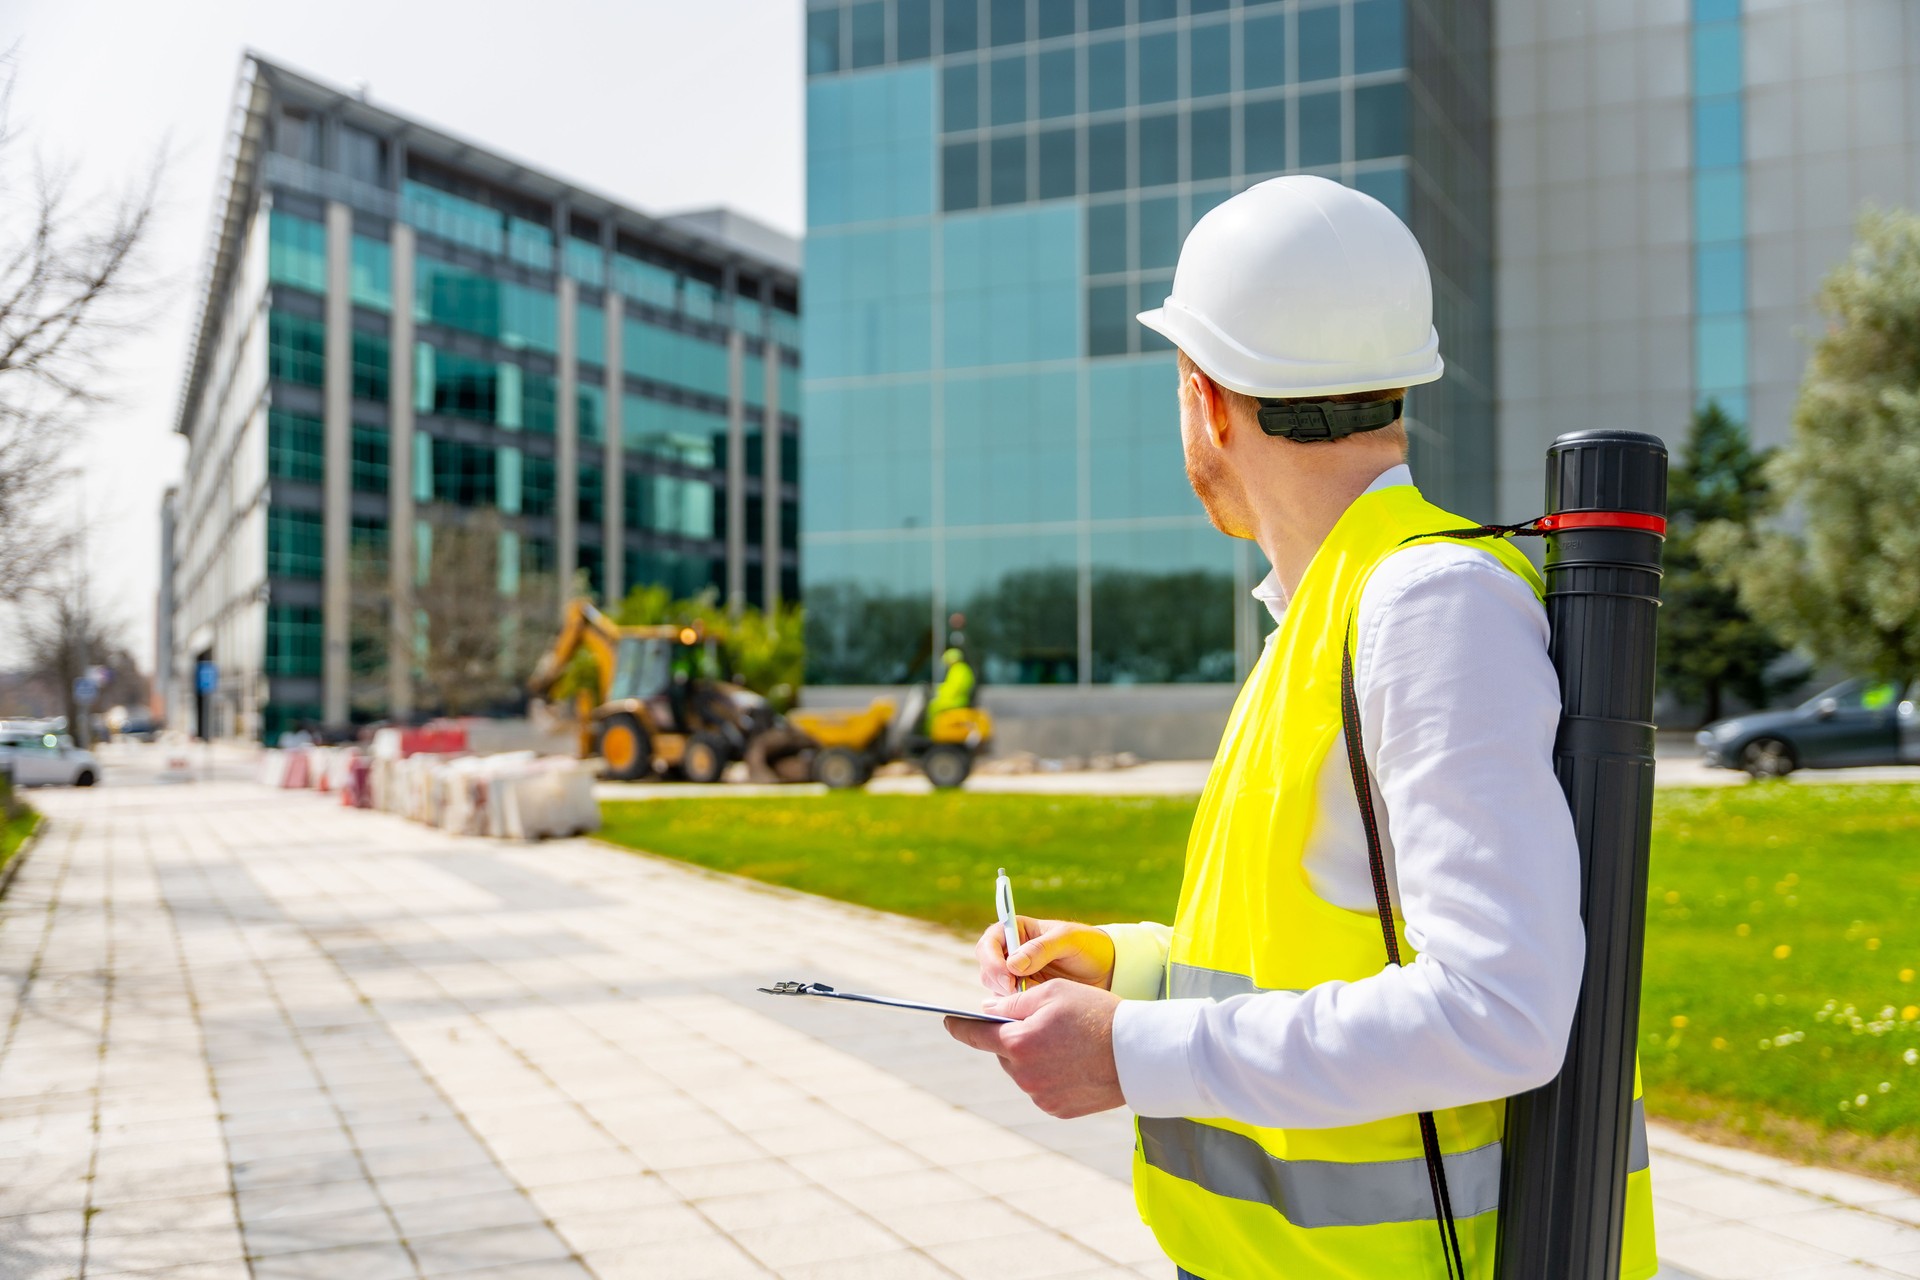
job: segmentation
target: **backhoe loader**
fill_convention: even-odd
[[[582,647],[593,658],[595,686],[577,691],[581,759],[599,754],[611,779],[630,780],[665,773],[704,783],[720,781],[730,761],[743,758],[754,739],[776,724],[770,709],[762,696],[717,678],[722,667],[716,641],[696,627],[665,625],[629,627],[617,624],[584,598],[567,604],[562,630],[551,651],[542,658],[528,686],[537,697],[547,694]]]

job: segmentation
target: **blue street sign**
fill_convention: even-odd
[[[218,673],[216,664],[210,660],[201,660],[196,667],[196,689],[199,694],[208,695],[215,693],[218,687]]]
[[[95,681],[89,676],[76,677],[73,683],[73,695],[75,703],[82,708],[90,708],[97,698],[99,690]]]

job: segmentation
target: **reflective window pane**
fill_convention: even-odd
[[[1139,12],[1138,20],[1143,23],[1170,19],[1177,16],[1178,7],[1177,0],[1138,0]]]
[[[979,106],[980,89],[978,64],[969,61],[949,64],[944,67],[942,76],[943,127],[946,132],[954,132],[978,128],[980,119]]]
[[[1738,98],[1726,98],[1696,102],[1694,115],[1695,135],[1694,162],[1700,169],[1740,165],[1742,155],[1741,126],[1741,106]]]
[[[1199,681],[1222,682],[1234,679],[1234,582],[1231,547],[1210,529],[1202,528],[1095,534],[1093,542],[1092,617],[1094,679],[1105,684],[1154,684]],[[1153,469],[1180,471],[1177,437],[1171,444],[1155,440],[1133,460],[1136,487],[1151,492],[1167,482]],[[1168,425],[1165,433],[1173,436],[1178,428]],[[1165,413],[1172,415],[1170,396]]]
[[[973,209],[980,205],[979,155],[980,149],[976,142],[948,144],[943,150],[942,170],[943,210],[950,211]]]
[[[1740,25],[1736,22],[1696,26],[1692,36],[1693,64],[1693,93],[1699,97],[1739,93],[1742,87],[1742,50]]]
[[[1282,85],[1286,82],[1286,52],[1285,15],[1278,13],[1246,18],[1242,30],[1242,80],[1244,88],[1253,89]]]
[[[999,46],[1024,42],[1027,37],[1027,0],[990,0],[990,32],[992,45]]]
[[[990,150],[990,181],[991,203],[998,205],[1024,202],[1027,198],[1027,140],[1024,134],[994,138]]]
[[[1095,275],[1125,273],[1129,266],[1128,252],[1127,205],[1123,201],[1088,205],[1088,273]]]
[[[1341,158],[1341,126],[1340,93],[1335,90],[1320,93],[1303,95],[1298,99],[1300,167],[1312,167],[1338,163]]]
[[[1072,127],[1040,133],[1038,141],[1039,183],[1038,199],[1051,199],[1076,195],[1078,188],[1077,132]]]
[[[1405,0],[1357,0],[1353,7],[1353,48],[1354,70],[1356,74],[1401,68],[1406,65],[1405,40]]]
[[[1247,103],[1244,109],[1244,172],[1251,174],[1269,174],[1287,169],[1287,99],[1277,99],[1268,101]]]
[[[1074,114],[1077,109],[1077,83],[1076,52],[1072,47],[1045,51],[1039,58],[1038,75],[1039,115],[1043,118],[1053,118]]]
[[[1298,16],[1299,60],[1299,79],[1304,82],[1338,77],[1341,73],[1340,27],[1341,11],[1336,6],[1301,11]]]
[[[807,69],[810,76],[839,71],[842,11],[837,8],[810,12],[807,17]]]
[[[855,68],[877,65],[885,61],[885,4],[880,0],[867,0],[852,6],[850,11],[851,25],[851,48],[850,65]]]
[[[1138,124],[1139,150],[1139,184],[1144,187],[1171,184],[1179,181],[1179,156],[1178,152],[1179,120],[1175,113],[1141,118]]]
[[[1189,35],[1190,76],[1191,97],[1202,97],[1229,92],[1231,87],[1231,26],[1225,23],[1194,27]]]
[[[1126,0],[1087,0],[1087,21],[1089,30],[1098,30],[1122,26],[1127,21]]]
[[[978,8],[974,0],[943,0],[943,52],[949,54],[971,51],[979,45],[979,31]]]
[[[1695,240],[1705,243],[1741,238],[1745,234],[1744,221],[1745,196],[1743,172],[1738,169],[1723,169],[1718,171],[1696,173],[1694,180]]]
[[[1231,115],[1229,107],[1221,107],[1193,111],[1189,118],[1189,137],[1188,150],[1190,179],[1197,181],[1227,177],[1231,170]]]
[[[1177,36],[1171,32],[1141,37],[1138,47],[1140,92],[1139,100],[1146,105],[1173,101],[1178,93]]]
[[[1127,105],[1127,67],[1125,42],[1119,38],[1095,43],[1088,46],[1088,110],[1095,112],[1121,108]]]
[[[998,57],[991,63],[990,78],[990,101],[991,121],[995,126],[1023,123],[1027,118],[1027,58],[1023,53]]]
[[[1127,131],[1124,121],[1092,125],[1088,130],[1089,189],[1093,194],[1127,188]]]
[[[1356,188],[1382,202],[1404,221],[1408,219],[1407,176],[1404,166],[1394,166],[1388,169],[1371,171],[1357,175],[1354,184]]]
[[[1091,356],[1126,354],[1131,329],[1135,324],[1128,310],[1128,288],[1124,285],[1102,285],[1088,288],[1088,349]]]
[[[1138,228],[1138,264],[1143,269],[1173,268],[1177,259],[1180,241],[1179,197],[1169,195],[1140,201],[1137,208]]]
[[[1189,0],[1189,10],[1192,14],[1197,15],[1227,11],[1230,6],[1230,0]]]
[[[902,62],[916,61],[928,57],[931,51],[931,0],[896,0],[895,30],[896,60]]]
[[[1042,39],[1073,34],[1077,26],[1077,0],[1038,0],[1038,36]]]
[[[1743,315],[1746,309],[1746,264],[1744,247],[1733,245],[1697,248],[1696,253],[1696,311],[1702,315]]]
[[[1409,107],[1404,83],[1398,82],[1354,89],[1354,159],[1363,160],[1401,155],[1407,151]]]

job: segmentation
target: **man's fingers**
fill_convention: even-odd
[[[1006,959],[1007,969],[1019,976],[1036,973],[1055,961],[1081,950],[1076,927],[1070,924],[1057,924],[1025,942]]]
[[[1042,1006],[1058,996],[1066,984],[1054,983],[1042,983],[1031,987],[1026,990],[990,999],[984,1003],[984,1010],[989,1013],[1019,1021],[1029,1017]]]
[[[971,1019],[948,1016],[944,1020],[945,1027],[953,1038],[973,1048],[998,1055],[1002,1050],[999,1033],[1002,1024],[986,1023]]]

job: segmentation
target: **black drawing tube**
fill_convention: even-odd
[[[1667,481],[1667,449],[1658,437],[1617,429],[1562,434],[1547,451],[1547,478],[1546,603],[1563,710],[1553,761],[1573,817],[1579,847],[1586,942],[1585,974],[1564,1065],[1553,1082],[1508,1101],[1496,1273],[1503,1280],[1616,1280],[1620,1272],[1634,1067],[1639,1017],[1654,769],[1654,663]]]

